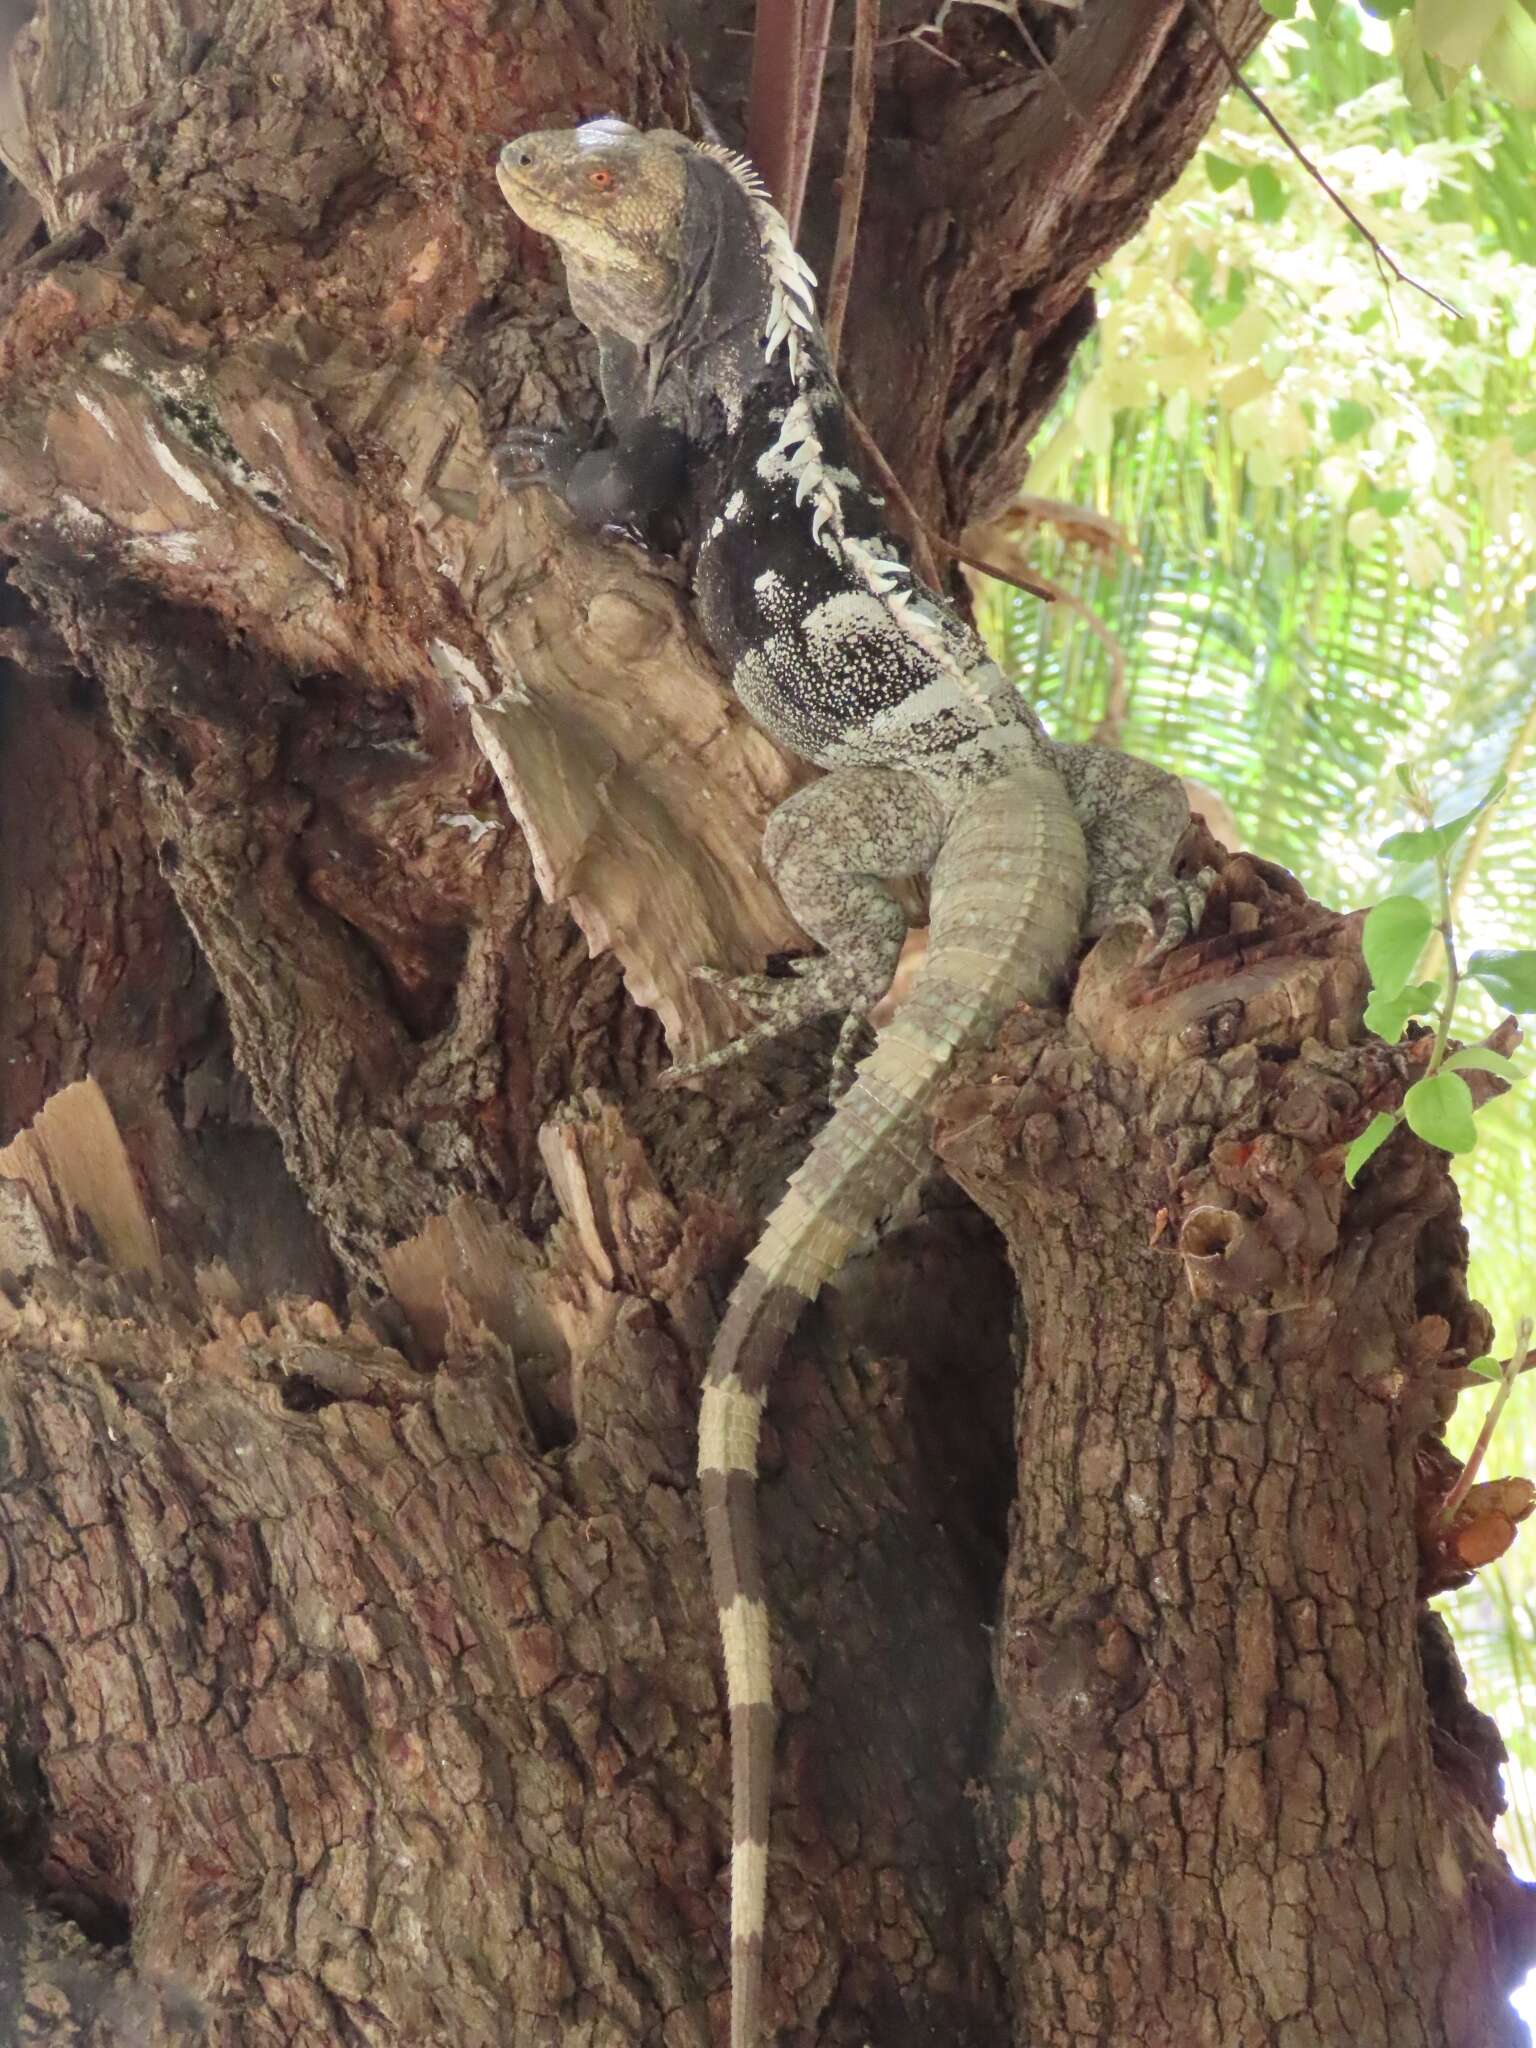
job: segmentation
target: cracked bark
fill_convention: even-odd
[[[696,644],[672,569],[571,533],[537,494],[498,498],[484,451],[501,420],[591,412],[590,359],[549,263],[493,193],[493,148],[517,127],[615,108],[647,123],[685,119],[690,85],[739,133],[748,7],[526,6],[44,4],[2,16],[0,486],[9,581],[0,595],[0,1496],[5,1602],[0,1614],[0,2042],[589,2048],[718,2040],[724,2029],[724,1726],[690,1479],[696,1384],[714,1313],[752,1229],[817,1123],[828,1044],[816,1032],[687,1097],[651,1090],[664,1050],[705,1046],[725,1023],[689,975],[798,944],[753,860],[762,820],[802,772],[747,727]],[[1067,1018],[1021,1021],[947,1108],[944,1153],[977,1204],[940,1180],[806,1323],[771,1414],[764,1504],[784,1703],[772,1905],[772,2016],[793,2042],[1491,2042],[1514,2038],[1498,1993],[1530,1948],[1529,1913],[1491,1844],[1499,1751],[1418,1597],[1482,1556],[1508,1494],[1416,1549],[1447,1467],[1435,1433],[1479,1330],[1447,1178],[1401,1146],[1344,1202],[1338,1143],[1404,1076],[1360,1037],[1353,932],[1236,862],[1204,948],[1151,990],[1100,947]],[[1003,18],[956,9],[945,63],[907,41],[886,52],[845,358],[855,396],[926,516],[953,531],[1004,496],[1090,312],[1084,285],[1195,148],[1221,67],[1176,0],[1038,19],[1046,80]],[[814,174],[806,240],[824,257],[837,204]],[[820,146],[836,161],[843,83],[834,57]],[[1259,34],[1256,4],[1216,9],[1235,48]],[[1034,1334],[1021,1378],[1012,1327],[1021,1296]]]

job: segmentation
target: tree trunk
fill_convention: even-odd
[[[828,1035],[811,1031],[684,1094],[651,1083],[727,1023],[690,974],[802,944],[754,863],[763,818],[804,773],[749,726],[698,648],[675,566],[575,533],[541,493],[498,494],[484,452],[501,422],[592,414],[591,360],[548,255],[500,204],[490,163],[506,135],[603,111],[741,133],[752,8],[672,6],[47,0],[0,15],[8,277],[0,313],[0,489],[9,577],[0,618],[0,1519],[6,1601],[0,1615],[0,2044],[689,2048],[725,2038],[726,1732],[691,1479],[697,1386],[715,1315],[754,1227],[823,1115]],[[1422,1598],[1506,1541],[1524,1496],[1485,1487],[1445,1530],[1440,1426],[1484,1330],[1439,1156],[1400,1138],[1347,1194],[1340,1146],[1408,1078],[1403,1056],[1361,1041],[1356,929],[1244,858],[1226,861],[1204,938],[1150,978],[1107,941],[1084,964],[1070,1016],[1021,1018],[945,1105],[939,1177],[806,1321],[770,1408],[763,1508],[782,1701],[768,1955],[772,2024],[792,2043],[1497,2043],[1518,2038],[1501,1992],[1532,1951],[1530,1914],[1492,1842],[1500,1751]],[[851,394],[925,520],[949,533],[999,504],[1093,314],[1086,281],[1188,159],[1223,86],[1221,58],[1181,0],[952,12],[936,50],[920,9],[891,1],[844,367]],[[846,93],[837,30],[805,230],[813,260],[831,248]],[[1257,0],[1212,0],[1225,39],[1246,52],[1263,27]]]

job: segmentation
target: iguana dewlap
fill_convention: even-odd
[[[561,247],[573,310],[598,339],[608,441],[586,452],[565,436],[521,435],[513,444],[586,522],[648,531],[664,513],[679,518],[691,544],[693,596],[704,632],[748,712],[775,739],[829,771],[773,813],[763,854],[790,912],[824,950],[791,978],[730,984],[775,1029],[824,1011],[859,1016],[888,988],[906,927],[886,880],[927,873],[932,907],[928,958],[913,993],[881,1033],[769,1219],[733,1294],[711,1357],[701,1408],[699,1466],[706,1535],[725,1655],[733,1762],[732,2048],[759,2048],[774,1707],[755,1501],[758,1427],[770,1374],[799,1313],[927,1162],[926,1113],[958,1052],[985,1043],[1012,1006],[1050,1001],[1085,932],[1159,894],[1188,811],[1174,778],[1099,748],[1056,746],[953,608],[919,588],[850,463],[845,406],[829,367],[814,306],[814,282],[751,167],[719,149],[607,119],[521,137],[502,152],[497,176],[514,212]],[[1175,897],[1173,933],[1188,928]]]

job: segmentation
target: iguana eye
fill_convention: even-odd
[[[589,182],[595,187],[602,189],[609,189],[614,184],[614,175],[612,171],[604,168],[596,168],[589,172]]]

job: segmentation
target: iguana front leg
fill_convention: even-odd
[[[889,880],[928,872],[945,833],[942,806],[919,777],[894,769],[854,768],[838,770],[795,793],[775,810],[764,832],[763,859],[787,909],[824,950],[783,978],[729,976],[709,968],[699,975],[761,1021],[726,1045],[686,1066],[671,1069],[668,1078],[683,1079],[724,1063],[818,1015],[840,1011],[847,1019],[845,1038],[857,1034],[865,1012],[888,989],[907,932],[907,919],[886,885]]]
[[[656,420],[642,420],[625,436],[599,448],[591,446],[574,430],[521,427],[509,430],[492,448],[492,461],[504,490],[539,484],[557,493],[580,522],[596,531],[616,528],[645,536],[659,516],[677,503],[686,478],[686,445],[680,432]]]

